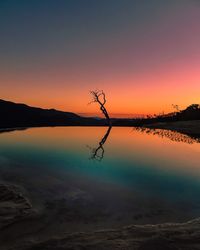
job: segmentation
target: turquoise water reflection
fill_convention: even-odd
[[[103,159],[99,162],[91,159],[91,149],[96,147],[106,131],[106,128],[70,127],[62,128],[35,128],[26,130],[0,134],[0,163],[2,168],[0,172],[2,177],[8,181],[12,180],[22,185],[29,187],[30,190],[37,190],[37,186],[41,190],[54,189],[56,197],[57,184],[62,182],[66,184],[60,188],[67,190],[72,187],[83,191],[92,197],[98,204],[103,203],[103,207],[107,201],[108,207],[103,208],[109,210],[113,213],[121,213],[127,210],[132,214],[133,220],[135,214],[149,208],[150,210],[162,209],[163,213],[146,219],[151,222],[164,221],[170,219],[182,220],[199,216],[200,212],[200,169],[199,160],[200,144],[194,142],[189,144],[182,141],[172,141],[168,138],[154,136],[153,134],[146,134],[127,128],[112,128],[109,136],[106,142],[103,146],[105,151]],[[124,208],[119,211],[114,206],[116,203]]]

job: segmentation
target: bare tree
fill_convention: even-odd
[[[94,91],[90,91],[91,95],[93,96],[93,100],[90,103],[90,104],[95,102],[99,104],[100,105],[100,109],[106,118],[108,122],[109,126],[111,126],[112,125],[111,120],[107,111],[105,107],[106,101],[106,99],[105,94],[103,90],[96,90]]]
[[[180,111],[179,105],[175,104],[172,104],[173,109],[177,110],[175,111],[178,112]]]
[[[91,96],[92,94],[93,99],[89,104],[93,103],[97,103],[100,105],[100,109],[104,115],[108,122],[109,127],[108,128],[105,134],[101,140],[96,148],[94,148],[88,147],[92,150],[92,154],[91,159],[94,159],[100,161],[103,159],[104,155],[104,149],[103,145],[104,145],[110,133],[112,127],[112,123],[106,108],[105,106],[106,102],[106,98],[105,94],[103,90],[97,90],[93,91],[90,91]]]

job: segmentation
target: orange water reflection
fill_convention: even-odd
[[[149,131],[149,130],[143,133],[132,128],[128,128],[114,127],[110,133],[109,138],[104,145],[104,150],[106,151],[105,160],[115,159],[121,161],[123,166],[121,167],[126,167],[126,162],[137,162],[138,165],[144,165],[148,166],[150,162],[151,167],[155,169],[174,171],[180,171],[183,173],[188,173],[196,176],[200,176],[199,156],[200,148],[199,141],[184,135],[163,130]],[[64,151],[69,151],[76,154],[81,154],[84,159],[90,159],[90,153],[87,146],[89,145],[93,148],[95,148],[101,140],[107,129],[106,127],[54,127],[52,128],[33,128],[22,131],[18,131],[9,133],[4,133],[0,135],[0,139],[1,143],[20,146],[35,147],[41,147],[45,149],[52,149]]]

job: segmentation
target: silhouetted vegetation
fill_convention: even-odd
[[[158,118],[162,118],[163,119],[167,117],[172,119],[173,120],[182,121],[187,120],[185,121],[190,120],[199,120],[200,118],[200,105],[198,104],[193,104],[189,105],[186,109],[182,110],[179,110],[178,108],[177,112],[170,114],[158,117]]]
[[[94,91],[90,91],[93,97],[93,100],[89,103],[93,103],[94,102],[99,104],[100,105],[100,109],[104,115],[107,121],[109,126],[104,136],[99,143],[98,147],[96,148],[92,148],[92,154],[91,159],[97,160],[100,161],[103,159],[104,155],[104,149],[103,145],[104,145],[110,133],[112,126],[112,122],[105,106],[106,102],[106,98],[105,94],[103,90],[99,91],[100,90],[96,90]]]
[[[174,105],[174,107],[176,110],[176,112],[165,114],[162,113],[162,114],[151,116],[149,116],[146,118],[135,120],[135,123],[138,125],[142,125],[159,122],[170,122],[181,121],[200,120],[200,105],[198,104],[192,104],[187,107],[187,108],[183,110],[179,110],[179,109],[178,105]]]
[[[109,126],[111,126],[112,122],[111,124],[111,120],[109,116],[109,115],[105,106],[106,102],[106,99],[105,94],[103,90],[99,91],[101,90],[97,90],[93,91],[90,91],[91,95],[92,93],[93,99],[90,103],[96,102],[97,103],[100,105],[100,109],[104,115],[108,122]]]

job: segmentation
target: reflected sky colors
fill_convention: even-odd
[[[45,162],[48,167],[49,164],[56,168],[62,168],[68,171],[70,166],[74,166],[82,172],[90,175],[90,172],[96,171],[106,175],[108,170],[123,172],[129,171],[133,173],[139,169],[142,171],[152,171],[155,175],[160,174],[164,177],[165,173],[172,175],[183,176],[188,177],[188,175],[197,180],[200,178],[199,157],[200,144],[196,143],[190,144],[179,142],[174,142],[167,138],[160,138],[156,136],[142,133],[134,131],[130,128],[113,128],[104,146],[105,154],[103,161],[100,163],[90,160],[90,151],[88,146],[95,147],[101,139],[106,131],[106,128],[69,127],[65,128],[37,128],[7,133],[2,133],[0,142],[1,150],[1,157],[7,158],[13,162],[21,164],[28,162],[28,165],[39,165]],[[112,180],[112,173],[110,177]],[[132,184],[134,185],[134,180]]]
[[[173,141],[167,137],[160,137],[151,133],[145,133],[129,128],[112,128],[104,146],[104,156],[101,161],[91,160],[91,148],[95,148],[107,131],[106,127],[59,127],[55,128],[32,128],[26,130],[0,133],[0,176],[5,180],[24,187],[33,195],[35,200],[39,196],[49,197],[51,194],[51,200],[57,199],[63,195],[69,190],[74,190],[86,194],[94,203],[90,209],[100,208],[112,214],[117,222],[118,215],[122,218],[120,223],[155,223],[167,221],[181,221],[199,216],[200,210],[199,206],[200,202],[200,175],[199,158],[200,146],[198,142],[189,143]],[[138,213],[141,220],[137,221]]]
[[[200,77],[199,73],[200,63],[200,5],[198,0],[146,0],[142,1],[138,0],[82,0],[42,0],[1,0],[0,5],[0,89],[2,98],[37,106],[50,107],[70,111],[86,113],[94,113],[98,108],[94,105],[87,105],[90,99],[88,92],[92,89],[104,89],[108,97],[108,108],[111,113],[141,114],[164,112],[172,111],[171,104],[178,104],[183,108],[189,104],[199,102],[200,86]]]
[[[166,136],[159,137],[158,131],[156,135],[155,131],[144,133],[131,128],[123,128],[113,127],[104,145],[105,151],[105,157],[99,166],[107,166],[109,169],[109,164],[117,167],[124,168],[128,166],[131,168],[143,166],[154,169],[156,171],[165,171],[180,172],[180,174],[188,173],[195,176],[200,175],[199,162],[200,143],[193,139],[189,140],[189,137],[179,134],[184,138],[188,137],[188,140],[177,142],[179,141],[174,141]],[[89,161],[90,152],[89,151],[89,147],[96,147],[104,135],[107,131],[106,127],[57,127],[53,128],[30,128],[25,130],[19,131],[8,132],[0,134],[1,138],[1,150],[9,154],[14,151],[16,156],[19,151],[19,161],[21,152],[24,158],[29,151],[33,156],[37,152],[42,155],[42,152],[49,154],[50,158],[61,156],[60,160],[67,158],[70,155],[71,160],[79,160],[87,165],[98,166],[94,161]],[[179,133],[174,133],[174,136],[178,137]],[[173,132],[169,132],[172,137]],[[35,161],[37,161],[37,157],[34,157]],[[165,134],[168,130],[164,130]]]

